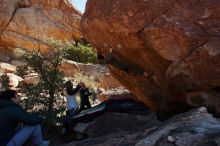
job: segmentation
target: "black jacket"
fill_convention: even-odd
[[[15,133],[16,128],[20,122],[28,125],[33,125],[40,124],[43,120],[43,118],[37,115],[34,115],[29,113],[24,110],[18,105],[14,103],[14,102],[10,100],[6,100],[0,99],[0,146],[4,146],[8,143]]]
[[[75,95],[81,87],[78,85],[77,84],[76,88],[74,88],[71,86],[66,88],[67,94],[70,95]]]
[[[86,101],[89,101],[89,97],[87,97],[93,94],[91,93],[90,93],[88,88],[81,88],[79,92],[80,92],[80,96],[81,102],[84,101],[82,102]]]

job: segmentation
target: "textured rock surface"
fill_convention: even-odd
[[[133,99],[135,98],[133,94],[129,93],[131,92],[129,91],[123,87],[120,87],[116,88],[112,88],[114,89],[110,88],[111,89],[107,90],[100,94],[99,98],[101,101],[105,101],[109,99]]]
[[[152,115],[144,117],[145,124],[144,124],[130,115],[121,115],[118,118],[117,115],[113,115],[103,116],[96,119],[92,126],[88,127],[91,137],[85,140],[68,144],[67,146],[103,146],[121,146],[125,145],[147,146],[219,146],[220,140],[220,120],[212,117],[213,116],[206,112],[206,108],[202,107],[203,108],[192,110],[186,113],[181,114],[174,117],[163,123],[160,123],[152,117]],[[132,130],[135,126],[133,125],[135,122],[139,123],[139,127],[136,123],[136,130]],[[112,126],[109,120],[111,117],[115,117],[112,120]],[[127,123],[126,119],[133,121],[131,122]],[[127,124],[132,124],[126,128],[124,128]],[[106,131],[103,135],[102,130]],[[124,122],[118,122],[119,119]],[[110,134],[112,129],[114,133]],[[131,129],[132,132],[127,132]],[[125,125],[121,124],[125,122]]]
[[[0,47],[0,61],[3,62],[9,62],[11,59],[12,53],[11,55],[12,52],[4,47]]]
[[[2,47],[10,53],[9,57],[11,56],[10,52],[16,47],[20,47],[25,48],[29,50],[37,49],[41,49],[42,52],[48,51],[47,39],[52,38],[62,40],[79,40],[80,38],[79,24],[81,16],[81,14],[77,11],[75,9],[68,0],[52,0],[54,1],[46,0],[1,0],[0,3],[0,47]],[[3,49],[1,49],[0,54],[7,54],[6,51],[2,52]],[[8,59],[6,58],[4,61]]]
[[[23,82],[27,84],[35,84],[39,83],[39,79],[40,81],[38,74],[36,73],[30,73],[30,74],[24,77]]]
[[[177,116],[168,121],[152,133],[146,136],[146,138],[137,143],[136,146],[170,146],[174,145],[185,146],[183,145],[192,146],[218,146],[220,142],[220,135],[219,137],[220,129],[220,120],[218,119],[213,118],[212,115],[208,114],[206,110],[206,108],[202,107],[202,108],[185,113]],[[168,140],[168,137],[173,137],[175,141],[172,141]]]
[[[6,63],[4,63],[0,62],[0,70],[2,70],[4,74],[5,73],[12,73],[16,72],[16,66]]]
[[[89,138],[83,141],[75,142],[69,144],[66,146],[86,146],[90,145],[95,146],[103,146],[130,145],[128,146],[135,145],[140,138],[144,138],[143,135],[154,129],[160,125],[160,122],[156,120],[155,115],[151,114],[146,117],[146,116],[135,115],[122,113],[107,113],[103,115],[102,115],[94,120],[85,130],[85,133],[89,135]],[[146,131],[142,129],[147,129]]]
[[[138,115],[121,113],[107,113],[95,119],[93,123],[92,123],[85,129],[85,133],[91,138],[102,136],[106,134],[110,134],[119,132],[124,131],[132,131],[134,132],[143,129],[143,127],[156,127],[154,126],[159,125],[160,122],[156,120],[156,118],[152,115],[147,117]],[[148,126],[146,126],[146,122],[148,122]],[[105,124],[103,124],[103,121],[105,121]]]
[[[6,74],[9,78],[9,86],[11,87],[15,87],[15,88],[19,85],[19,81],[20,83],[23,79],[20,77],[12,73],[8,73]]]
[[[220,104],[215,105],[215,103],[219,103],[220,97],[219,89],[220,85],[220,19],[220,0],[182,0],[178,1],[172,0],[161,0],[157,1],[153,0],[93,0],[87,2],[86,10],[82,18],[81,23],[82,32],[85,38],[104,55],[109,65],[111,71],[116,78],[135,95],[152,109],[167,112],[173,111],[178,112],[188,109],[192,105],[206,105],[220,113],[218,108]],[[199,100],[190,100],[198,97],[203,102],[196,102]],[[201,97],[201,94],[206,96]],[[211,98],[213,101],[209,102]]]

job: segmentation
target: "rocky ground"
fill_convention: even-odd
[[[192,110],[178,115],[173,117],[165,122],[161,122],[156,119],[154,114],[152,113],[145,116],[131,115],[132,114],[107,113],[95,119],[90,126],[88,126],[85,132],[89,136],[87,139],[80,141],[74,141],[70,143],[61,146],[123,146],[185,146],[220,146],[220,119],[215,118],[210,114],[207,111],[205,107],[200,107],[202,108]]]

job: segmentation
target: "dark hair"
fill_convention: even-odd
[[[12,98],[15,98],[15,95],[18,93],[14,90],[5,90],[7,91],[3,91],[0,95],[0,99],[4,99],[9,100]]]
[[[87,87],[86,86],[84,82],[81,82],[81,84],[83,87]]]
[[[73,85],[72,81],[70,80],[68,81],[66,81],[64,85],[66,87],[72,87]]]
[[[102,54],[100,53],[102,52],[98,52],[97,55],[97,59],[100,60],[104,60],[105,58],[106,57]]]

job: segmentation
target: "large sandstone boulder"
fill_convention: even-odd
[[[92,0],[87,2],[86,10],[81,20],[81,27],[83,36],[101,53],[104,55],[107,62],[112,73],[118,80],[141,100],[152,109],[157,111],[168,112],[174,111],[179,112],[187,109],[194,105],[208,105],[211,109],[220,113],[219,106],[220,94],[220,26],[220,0],[182,0],[178,1],[172,0],[161,0],[157,1],[153,0]],[[202,98],[202,102],[197,103],[198,100],[190,101],[196,97]],[[210,98],[214,101],[209,102]]]
[[[79,24],[81,16],[81,13],[76,10],[68,0],[15,0],[1,0],[0,3],[0,47],[2,47],[9,52],[12,52],[15,47],[25,48],[29,50],[36,50],[40,49],[43,53],[49,51],[49,47],[47,43],[48,39],[51,38],[62,40],[67,40],[71,41],[75,40],[79,40],[81,36],[79,29]],[[0,55],[5,54],[5,52],[0,51]],[[11,53],[7,53],[11,56]],[[6,59],[2,60],[5,61]]]

